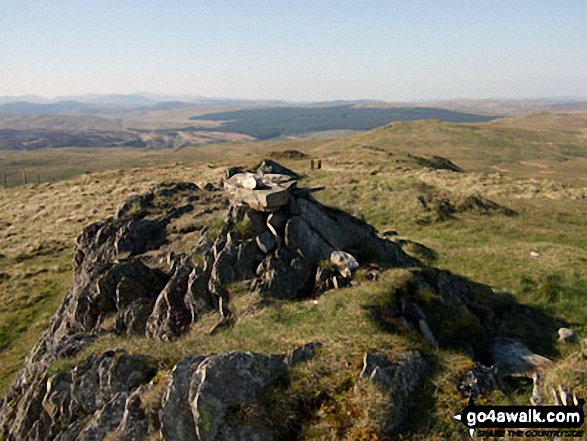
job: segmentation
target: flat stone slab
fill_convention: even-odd
[[[270,212],[275,211],[289,203],[290,194],[287,188],[276,187],[265,190],[253,190],[241,188],[235,188],[228,191],[229,197],[232,202],[238,205],[245,205],[256,211]]]

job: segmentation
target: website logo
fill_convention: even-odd
[[[585,421],[583,407],[585,400],[580,398],[573,405],[565,406],[561,405],[541,406],[477,406],[471,396],[468,404],[460,414],[455,414],[454,418],[458,420],[468,428],[471,438],[475,433],[475,429],[480,429],[477,434],[481,436],[491,436],[495,437],[504,436],[550,436],[583,437],[584,431],[571,429],[580,429]],[[512,430],[521,427],[525,430]],[[549,430],[532,430],[534,429],[551,429]]]

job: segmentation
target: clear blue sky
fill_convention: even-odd
[[[0,0],[0,95],[37,94],[50,97],[66,94],[145,92],[243,98],[264,98],[293,100],[380,99],[393,101],[459,98],[512,98],[569,96],[587,96],[587,0],[580,0],[394,1],[372,0],[53,0]]]

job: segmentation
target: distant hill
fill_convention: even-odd
[[[425,104],[427,105],[460,111],[496,114],[497,113],[511,115],[538,112],[583,112],[587,111],[587,98],[557,98],[506,100],[489,99],[481,100],[470,99],[437,101]]]
[[[0,114],[21,114],[25,115],[42,114],[59,114],[82,113],[96,113],[96,109],[94,109],[89,105],[75,101],[61,101],[54,103],[34,103],[22,101],[16,101],[3,104],[0,105]]]
[[[268,109],[249,109],[209,114],[193,117],[189,119],[203,121],[227,121],[214,130],[247,134],[261,140],[285,136],[299,135],[304,133],[334,130],[351,130],[360,131],[369,130],[396,121],[409,121],[434,119],[443,121],[460,123],[485,122],[497,118],[497,116],[481,115],[427,107],[402,107],[390,108],[356,107],[349,105],[329,107],[284,107]]]
[[[13,97],[7,96],[0,96],[0,114],[21,114],[25,115],[42,114],[78,114],[93,115],[102,113],[107,114],[119,111],[131,110],[167,110],[191,108],[212,108],[223,107],[230,110],[236,107],[270,107],[288,105],[284,102],[275,100],[249,100],[225,98],[214,98],[186,95],[120,94],[111,94],[109,95],[86,95],[62,96],[51,99],[30,95]]]
[[[79,131],[88,130],[120,130],[124,128],[120,119],[110,118],[100,116],[80,115],[66,115],[56,114],[52,115],[42,114],[25,115],[21,114],[5,114],[0,116],[0,129],[17,130],[75,130]]]

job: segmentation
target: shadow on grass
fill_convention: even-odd
[[[487,365],[492,365],[489,349],[492,338],[505,337],[518,339],[535,352],[548,357],[557,356],[557,329],[565,323],[543,308],[534,307],[518,303],[512,294],[503,292],[495,292],[488,286],[448,272],[429,267],[403,269],[401,275],[393,279],[389,292],[380,295],[370,304],[365,306],[375,324],[383,331],[394,333],[401,332],[404,328],[402,322],[411,324],[414,329],[418,329],[418,324],[405,313],[406,305],[415,304],[424,312],[426,320],[441,348],[455,350]]]

